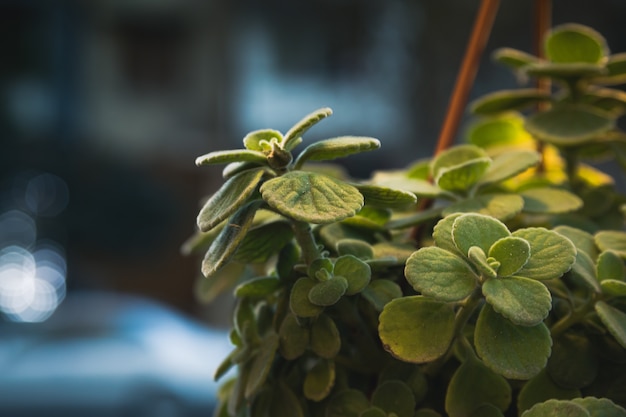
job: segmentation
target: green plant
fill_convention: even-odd
[[[469,129],[469,144],[458,145],[400,171],[376,172],[369,181],[354,181],[332,166],[311,164],[378,149],[380,141],[366,137],[341,137],[310,144],[294,157],[294,151],[309,128],[332,113],[328,108],[313,112],[284,134],[274,130],[253,131],[243,139],[245,149],[213,152],[198,158],[197,164],[227,164],[223,172],[226,182],[205,204],[198,217],[199,233],[185,245],[186,252],[206,252],[202,265],[201,293],[208,299],[233,288],[236,299],[231,337],[234,348],[217,372],[218,379],[229,375],[221,391],[217,416],[431,417],[436,416],[626,416],[626,301],[624,197],[615,190],[611,177],[583,163],[585,159],[614,156],[624,166],[624,136],[615,123],[626,107],[624,92],[599,86],[626,79],[626,55],[610,55],[600,34],[579,24],[555,27],[546,38],[546,60],[510,49],[497,50],[496,58],[524,77],[549,77],[563,87],[550,94],[534,88],[493,93],[472,104],[475,113],[486,116]]]

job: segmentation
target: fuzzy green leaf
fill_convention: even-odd
[[[482,249],[484,253],[488,253],[492,245],[500,239],[510,236],[509,230],[503,223],[496,219],[482,214],[469,213],[462,215],[455,219],[452,228],[452,235],[455,246],[464,254],[467,254],[471,247],[476,246]]]
[[[481,119],[471,124],[467,134],[469,143],[485,149],[498,149],[504,146],[528,143],[532,138],[524,128],[524,118],[518,113],[512,112]],[[506,152],[499,154],[503,156],[511,152],[518,152],[508,146]],[[493,163],[490,169],[493,170]]]
[[[494,217],[500,220],[508,220],[523,210],[524,200],[520,195],[514,194],[483,194],[475,197],[459,201],[450,205],[444,209],[442,214],[445,216],[455,213],[477,213],[489,216]]]
[[[530,279],[521,277],[514,276],[512,277],[489,279],[483,284],[482,290],[488,303],[499,313],[515,324],[523,326],[533,326],[542,322],[547,316],[552,306],[551,294],[543,283]]]
[[[595,274],[595,264],[585,252],[578,251],[576,255],[576,260],[571,269],[570,275],[579,283],[591,290],[597,293],[601,293],[601,288]]]
[[[553,228],[554,231],[566,237],[572,241],[577,249],[586,253],[594,261],[598,255],[598,250],[595,243],[593,235],[580,229],[573,227],[564,225],[560,225]]]
[[[338,257],[334,266],[333,274],[337,276],[342,276],[347,280],[348,284],[346,291],[346,295],[353,295],[360,292],[369,284],[371,277],[371,271],[370,266],[355,256],[348,255]]]
[[[197,166],[216,164],[226,164],[238,162],[250,162],[260,164],[267,164],[267,159],[265,154],[259,151],[247,150],[243,149],[241,150],[231,150],[215,151],[196,158],[195,162]]]
[[[530,250],[531,256],[529,260],[517,274],[517,275],[533,279],[542,280],[546,280],[558,278],[570,269],[576,258],[576,248],[570,240],[553,231],[542,228],[526,228],[515,231],[512,235],[526,240],[530,245]]]
[[[481,186],[501,182],[517,175],[538,164],[541,158],[540,154],[534,151],[522,150],[513,150],[503,153],[493,158],[493,161],[488,171],[481,178],[479,182]]]
[[[626,313],[610,305],[603,301],[600,301],[595,304],[595,309],[603,323],[620,345],[626,349]]]
[[[491,164],[491,158],[484,157],[471,160],[449,167],[443,167],[438,170],[438,174],[435,178],[435,182],[438,187],[444,190],[453,191],[467,190],[478,181],[489,168]]]
[[[406,208],[406,207],[416,203],[417,199],[415,195],[411,192],[377,185],[365,184],[353,184],[364,197],[365,204],[371,205],[376,207],[391,208]]]
[[[591,417],[626,417],[626,409],[616,404],[607,398],[583,397],[585,398],[575,398],[570,401],[573,403],[579,405],[586,409],[589,413]]]
[[[346,255],[350,255],[354,256],[359,259],[364,260],[369,260],[374,258],[374,248],[368,243],[361,240],[355,239],[343,239],[337,242],[336,247],[337,253],[341,256]]]
[[[263,298],[268,296],[275,292],[282,287],[281,281],[275,277],[258,277],[240,284],[235,290],[235,296],[239,298],[247,297],[250,298]]]
[[[259,350],[256,356],[254,357],[246,385],[245,390],[245,397],[249,399],[261,389],[267,379],[270,370],[278,347],[278,335],[274,333],[269,333],[263,340],[259,347]]]
[[[626,258],[626,232],[620,231],[616,231],[607,230],[595,233],[594,237],[596,244],[601,251],[611,250],[619,254],[622,258]]]
[[[557,385],[547,373],[546,368],[534,377],[525,383],[519,393],[517,403],[517,407],[520,413],[529,409],[534,405],[550,399],[558,399],[565,400],[575,398],[581,395],[580,391],[576,389],[567,389]]]
[[[524,412],[521,417],[591,417],[591,415],[582,407],[569,401],[557,400],[552,399],[545,402],[534,405],[532,408]]]
[[[371,303],[378,312],[382,311],[385,305],[394,299],[402,297],[402,291],[399,285],[392,281],[384,279],[373,280],[363,291],[362,296]]]
[[[620,280],[608,279],[604,279],[600,284],[601,289],[603,294],[610,296],[617,297],[622,297],[626,296],[626,282]]]
[[[326,417],[360,417],[361,413],[370,407],[370,403],[366,396],[361,391],[354,389],[347,389],[339,392],[331,397],[326,409]]]
[[[443,151],[432,160],[430,168],[431,168],[431,176],[434,178],[438,178],[441,174],[441,170],[448,169],[476,160],[489,159],[487,153],[482,149],[473,145],[458,145]]]
[[[330,360],[319,360],[307,373],[303,385],[303,393],[306,399],[318,402],[323,400],[330,394],[335,382],[335,363]]]
[[[413,253],[407,261],[405,269],[405,277],[415,290],[425,295],[441,301],[456,301],[464,299],[473,291],[477,284],[478,278],[466,261],[454,254],[438,247],[425,247]]]
[[[289,303],[291,311],[297,316],[302,317],[314,317],[319,315],[323,311],[323,307],[313,304],[309,299],[309,293],[311,290],[318,282],[310,277],[303,277],[296,281],[291,290]]]
[[[489,304],[485,304],[480,313],[476,325],[474,339],[477,352],[486,365],[497,373],[507,378],[524,380],[532,378],[544,368],[550,355],[552,342],[548,328],[542,323],[532,326],[522,326],[516,325],[495,311]]]
[[[384,230],[384,227],[391,217],[391,210],[384,208],[378,208],[371,206],[365,205],[360,211],[353,216],[343,220],[343,223],[354,227],[379,231]]]
[[[374,138],[368,137],[345,136],[316,142],[310,145],[299,154],[294,164],[295,167],[301,167],[306,161],[314,161],[331,160],[344,157],[355,154],[373,150],[380,148],[380,141]]]
[[[254,192],[259,184],[264,173],[264,169],[252,169],[241,173],[231,178],[214,194],[209,199],[202,208],[197,218],[197,223],[201,231],[208,232],[221,222],[231,215],[247,201]]]
[[[545,53],[547,58],[553,62],[560,63],[601,63],[605,58],[608,53],[608,49],[606,42],[603,36],[594,30],[586,26],[571,23],[558,26],[551,31],[547,36],[545,40]]]
[[[433,238],[437,247],[441,248],[453,253],[463,256],[467,256],[467,252],[464,253],[459,250],[454,242],[452,234],[453,225],[457,218],[463,215],[462,213],[452,213],[437,222],[433,230]]]
[[[246,263],[261,263],[265,262],[272,256],[276,254],[293,239],[293,232],[290,225],[284,221],[278,221],[259,226],[250,230],[247,234],[234,256],[234,260]]]
[[[279,331],[279,347],[281,355],[288,360],[293,360],[303,355],[309,345],[310,335],[309,329],[300,325],[297,320],[296,316],[293,314],[287,314],[281,324]]]
[[[443,355],[448,349],[454,335],[454,312],[451,305],[426,298],[422,296],[409,296],[395,299],[385,305],[379,319],[379,335],[385,349],[395,357],[406,362],[417,363],[424,363],[432,361]]]
[[[591,341],[583,334],[579,334],[572,332],[568,332],[563,334],[555,340],[553,345],[552,354],[548,362],[547,369],[548,373],[552,379],[558,386],[568,389],[581,389],[591,384],[595,379],[598,374],[598,360],[597,353]]]
[[[495,242],[489,250],[488,256],[493,258],[499,262],[500,264],[498,271],[497,270],[499,276],[504,277],[512,275],[519,271],[527,262],[530,257],[530,246],[528,242],[523,239],[515,237],[505,237]]]
[[[451,379],[447,389],[445,400],[445,409],[450,417],[463,417],[469,415],[480,406],[485,403],[491,404],[504,412],[509,406],[512,400],[512,392],[511,387],[507,381],[500,375],[495,373],[476,358],[468,358],[458,367]]]
[[[330,306],[335,304],[345,293],[348,287],[348,281],[343,276],[336,276],[331,279],[316,284],[309,292],[308,298],[311,303],[320,306]]]
[[[323,119],[333,114],[331,108],[320,108],[306,116],[293,126],[284,136],[282,145],[284,150],[290,151],[296,147],[300,142],[300,137],[314,125]]]
[[[262,415],[273,416],[305,417],[305,415],[298,397],[286,384],[281,381],[277,384],[273,385],[269,391],[271,394],[271,401],[268,412]]]
[[[523,211],[530,213],[555,214],[570,212],[578,209],[583,206],[583,201],[576,195],[568,191],[561,189],[549,187],[542,187],[540,188],[533,188],[525,189],[520,193],[524,200],[524,206]]]
[[[561,104],[546,111],[534,114],[527,119],[526,128],[529,132],[538,138],[549,143],[559,146],[570,146],[579,145],[589,141],[605,133],[615,127],[614,118],[609,114],[590,106],[579,104]]]
[[[488,260],[483,250],[477,246],[474,246],[469,249],[468,254],[468,258],[477,269],[483,278],[495,278],[497,275],[496,270],[499,266],[499,262],[494,263],[493,260]]]
[[[386,411],[387,415],[394,414],[398,417],[413,417],[416,403],[412,390],[406,383],[398,380],[390,380],[384,382],[378,386],[372,395],[372,405]]]
[[[499,48],[492,55],[493,59],[499,62],[515,69],[522,68],[532,63],[538,62],[539,60],[536,56],[528,54],[528,53],[511,48]]]
[[[243,142],[244,146],[249,150],[262,152],[265,151],[269,151],[269,144],[273,139],[279,143],[281,142],[283,138],[281,132],[271,129],[263,129],[261,130],[256,130],[249,133],[244,137]]]
[[[596,275],[599,281],[601,282],[605,280],[613,280],[624,281],[624,261],[616,252],[609,250],[603,252],[597,257],[596,268]]]
[[[310,343],[311,350],[321,358],[332,359],[338,354],[341,347],[341,340],[339,331],[336,326],[335,322],[327,314],[320,314],[311,326]]]
[[[261,205],[261,201],[253,201],[240,208],[229,220],[227,224],[210,246],[202,262],[201,270],[205,277],[210,277],[230,261],[245,236],[253,221],[255,213]]]
[[[269,205],[281,213],[294,219],[317,224],[323,224],[336,222],[352,216],[363,207],[363,197],[356,188],[343,182],[324,175],[301,171],[292,171],[280,177],[275,178],[263,183],[260,189],[264,199]]]
[[[470,104],[471,111],[476,114],[486,115],[496,113],[523,109],[541,102],[549,101],[551,98],[550,94],[538,89],[518,89],[516,90],[505,90],[499,91],[485,95]]]

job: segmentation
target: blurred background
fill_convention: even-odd
[[[174,416],[191,414],[191,398],[178,398],[197,389],[199,399],[194,405],[205,414],[216,391],[210,374],[228,350],[224,329],[229,323],[228,300],[211,307],[198,303],[193,291],[200,259],[180,255],[180,246],[193,231],[200,200],[220,186],[220,168],[196,168],[195,157],[213,150],[239,147],[246,132],[266,127],[284,131],[310,111],[329,105],[336,113],[309,132],[308,140],[349,134],[379,137],[382,150],[344,161],[354,177],[367,177],[373,169],[398,168],[432,153],[478,5],[479,0],[320,0],[287,2],[276,0],[0,0],[0,238],[0,415],[7,409],[14,415],[36,415],[24,402],[71,416],[82,397],[82,413],[99,409],[107,416],[104,405],[123,408],[129,415]],[[490,62],[489,52],[504,45],[531,52],[531,0],[503,1],[471,97],[500,88],[516,86],[511,72]],[[576,22],[593,26],[606,37],[612,52],[626,51],[626,3],[622,0],[554,0],[553,23]],[[179,377],[182,382],[175,389],[161,383]],[[103,394],[103,381],[120,392]]]

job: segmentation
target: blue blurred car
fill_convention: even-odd
[[[213,330],[153,301],[137,297],[98,293],[70,294],[51,317],[43,323],[0,322],[0,416],[22,417],[47,416],[183,417],[210,416],[215,405],[217,386],[213,379],[214,370],[232,349],[226,331]]]

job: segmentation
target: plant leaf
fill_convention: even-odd
[[[490,247],[488,256],[496,259],[500,264],[497,272],[499,276],[504,277],[512,275],[519,271],[527,262],[530,257],[530,246],[528,242],[523,239],[515,237],[506,237],[498,240]]]
[[[575,398],[570,401],[573,403],[579,405],[586,409],[589,413],[591,417],[626,417],[626,410],[622,407],[614,403],[607,398],[583,397],[585,398]]]
[[[523,211],[530,213],[557,214],[569,212],[577,210],[583,206],[583,202],[579,197],[572,193],[562,189],[550,187],[541,187],[525,189],[520,193],[524,200],[524,206]]]
[[[499,48],[493,53],[492,58],[497,61],[510,67],[517,69],[521,68],[528,65],[532,63],[538,62],[540,60],[536,56],[528,54],[528,53],[511,48]]]
[[[395,357],[406,362],[415,363],[424,363],[432,361],[446,353],[454,335],[454,312],[451,305],[426,298],[422,296],[410,296],[395,299],[386,304],[379,318],[379,335],[385,349]]]
[[[585,252],[577,251],[576,260],[571,269],[570,275],[580,283],[596,293],[601,293],[601,288],[595,274],[595,265],[593,261]]]
[[[452,234],[453,225],[457,218],[464,214],[459,212],[450,214],[438,221],[433,230],[433,239],[437,247],[441,248],[461,256],[467,256],[467,252],[464,253],[459,250],[454,242]]]
[[[308,328],[304,327],[299,324],[295,315],[290,313],[285,316],[279,330],[279,347],[281,355],[288,360],[293,360],[303,355],[308,347],[310,338],[310,332]]]
[[[353,255],[345,255],[338,257],[334,265],[333,275],[342,276],[347,280],[348,286],[346,290],[346,295],[353,295],[360,292],[369,284],[371,277],[371,270],[369,265]]]
[[[267,164],[267,159],[265,154],[259,151],[255,151],[243,149],[241,150],[232,150],[214,151],[196,158],[195,162],[197,166],[216,164],[226,164],[238,162],[251,162],[259,164]]]
[[[497,274],[494,268],[498,269],[499,264],[490,263],[485,254],[483,250],[477,246],[474,246],[469,249],[467,256],[474,266],[482,276],[481,280],[488,278],[495,278]]]
[[[254,357],[245,389],[245,396],[248,400],[261,389],[267,379],[270,370],[278,347],[278,334],[271,332],[265,337],[259,347],[259,350],[255,357]]]
[[[208,278],[214,274],[225,265],[229,262],[244,238],[253,221],[255,213],[261,205],[261,201],[253,201],[238,209],[212,243],[203,259],[201,269],[204,276]]]
[[[384,382],[378,386],[372,395],[371,402],[373,406],[378,407],[383,410],[389,415],[395,414],[398,417],[413,417],[416,403],[412,390],[406,383],[398,380],[390,380]]]
[[[284,150],[290,151],[295,148],[299,142],[298,139],[314,125],[323,119],[333,114],[331,108],[320,108],[306,116],[293,126],[284,136],[282,145]]]
[[[517,275],[532,279],[545,280],[557,278],[569,270],[575,261],[577,252],[575,247],[570,240],[555,232],[547,229],[534,227],[516,230],[512,235],[526,240],[530,245],[530,250],[531,256],[528,261],[517,274]]]
[[[626,349],[626,313],[623,312],[603,301],[598,301],[595,305],[595,309],[603,323],[609,331],[622,347]]]
[[[245,282],[236,287],[235,292],[235,296],[239,298],[265,298],[283,287],[281,281],[275,277],[258,277]]]
[[[348,283],[345,277],[339,276],[335,276],[327,281],[317,283],[309,292],[308,298],[311,303],[320,306],[331,306],[338,302],[340,298],[344,295],[348,287]]]
[[[339,353],[341,346],[341,340],[339,331],[336,326],[335,322],[327,314],[320,314],[312,324],[310,336],[310,346],[313,352],[322,358],[331,359],[335,357]]]
[[[547,58],[553,62],[560,63],[576,63],[580,62],[593,64],[602,62],[608,53],[608,49],[606,41],[602,35],[589,27],[578,24],[570,23],[558,26],[548,33],[545,40],[545,53]]]
[[[468,142],[472,144],[488,150],[500,148],[504,146],[527,144],[532,143],[532,138],[524,128],[524,118],[516,112],[512,112],[481,119],[471,124],[468,130]],[[499,155],[505,155],[509,152],[518,152],[508,146],[505,152]],[[490,170],[494,169],[492,164]],[[481,180],[483,182],[484,176]]]
[[[531,279],[514,276],[512,277],[489,279],[483,284],[482,289],[487,301],[494,309],[497,312],[508,319],[516,325],[527,326],[534,326],[540,323],[547,317],[552,305],[552,299],[549,291],[543,283]]]
[[[208,232],[221,222],[230,216],[248,200],[254,192],[260,182],[265,171],[264,169],[252,169],[240,173],[226,181],[218,191],[210,197],[201,210],[197,218],[197,224],[202,232]]]
[[[331,397],[326,409],[326,417],[360,417],[361,413],[370,407],[370,403],[369,401],[362,391],[354,389],[348,389],[339,392]],[[283,414],[286,416],[289,414]]]
[[[438,174],[435,178],[435,182],[438,187],[444,190],[455,191],[467,190],[478,181],[489,168],[491,164],[491,159],[487,157],[483,158],[479,158],[464,162],[454,166],[447,167],[443,167],[438,170]]]
[[[247,263],[261,263],[265,262],[272,256],[276,254],[293,239],[293,232],[290,225],[284,221],[278,221],[259,226],[250,230],[247,234],[234,256],[234,260]]]
[[[606,230],[597,232],[594,236],[595,243],[601,251],[611,250],[619,254],[622,258],[626,258],[626,232],[620,231]]]
[[[598,250],[594,240],[594,236],[589,233],[577,228],[565,225],[560,225],[553,228],[554,231],[564,236],[572,241],[577,249],[586,253],[594,261],[598,255]]]
[[[546,366],[547,360],[550,355],[552,342],[548,328],[542,323],[532,326],[522,326],[516,325],[495,311],[490,304],[485,304],[480,313],[476,325],[474,339],[477,353],[488,367],[497,373],[507,378],[524,380],[529,379],[537,374]]]
[[[331,160],[344,157],[355,154],[373,150],[380,148],[380,142],[378,139],[367,137],[347,136],[323,140],[313,143],[303,150],[298,156],[294,164],[297,169],[303,165],[306,161],[314,161]]]
[[[603,294],[615,297],[621,297],[626,296],[626,282],[618,280],[610,279],[604,279],[600,284],[601,289]]]
[[[567,332],[559,336],[554,342],[551,356],[548,362],[547,369],[548,373],[554,382],[559,386],[566,389],[581,389],[589,385],[595,380],[599,370],[597,354],[593,345],[589,339],[583,334],[577,334],[573,332]]]
[[[339,256],[348,255],[352,255],[356,257],[361,260],[370,260],[374,258],[374,248],[368,243],[358,239],[342,239],[337,242],[336,247],[337,252]]]
[[[471,213],[464,214],[455,219],[452,228],[452,235],[455,246],[466,256],[472,246],[476,246],[482,249],[484,253],[488,253],[490,248],[497,240],[510,236],[508,228],[501,222],[495,218],[480,214]]]
[[[440,301],[459,301],[470,295],[478,283],[478,278],[466,261],[454,254],[438,247],[424,247],[413,253],[406,262],[405,273],[407,280],[416,291]]]
[[[343,220],[343,223],[352,226],[359,228],[369,229],[377,231],[383,231],[384,227],[391,217],[391,212],[389,209],[381,208],[365,205],[360,211],[353,216]]]
[[[523,109],[541,102],[551,101],[551,94],[538,89],[529,89],[504,90],[498,91],[484,95],[470,104],[470,108],[473,114],[486,115],[496,113]]]
[[[542,403],[536,404],[530,409],[524,412],[521,417],[591,417],[591,415],[582,407],[569,401],[551,399]]]
[[[443,151],[434,158],[431,163],[431,176],[435,178],[439,177],[441,169],[448,169],[475,160],[481,160],[485,158],[489,159],[488,154],[482,149],[473,145],[458,145]]]
[[[382,311],[385,305],[394,299],[402,297],[402,291],[399,285],[392,281],[385,279],[380,279],[369,282],[371,283],[362,291],[362,296],[373,305],[376,311]]]
[[[559,104],[544,112],[535,113],[526,120],[526,129],[532,134],[538,138],[552,144],[559,146],[570,146],[579,145],[589,141],[601,135],[615,127],[614,118],[609,114],[590,106],[579,104]]]
[[[604,251],[598,256],[596,264],[596,274],[598,281],[611,280],[624,281],[624,261],[616,252],[609,250]]]
[[[261,142],[265,142],[268,144],[274,139],[280,143],[283,138],[281,132],[271,129],[263,129],[259,130],[256,130],[249,133],[244,137],[243,142],[244,146],[249,150],[262,152],[269,150],[269,146],[263,147]]]
[[[448,385],[445,400],[445,409],[450,417],[462,417],[470,415],[472,412],[485,403],[491,404],[504,412],[509,406],[512,400],[512,392],[511,387],[507,381],[500,375],[495,373],[476,358],[467,358],[457,369],[453,375]]]
[[[352,184],[364,197],[365,204],[385,208],[405,208],[417,202],[416,196],[411,192],[398,189],[378,185],[364,184]]]
[[[540,154],[534,151],[524,150],[511,150],[500,154],[492,159],[492,163],[488,171],[483,175],[479,181],[480,186],[501,182],[517,175],[538,164],[541,158]]]
[[[306,399],[318,402],[323,400],[330,394],[335,382],[335,365],[334,361],[321,359],[317,361],[307,373],[304,380],[303,389],[303,393]]]
[[[582,394],[576,389],[569,389],[563,388],[556,384],[547,373],[546,368],[534,377],[525,383],[519,393],[517,403],[517,407],[520,413],[529,409],[536,404],[551,399],[555,399],[566,400],[578,397]]]
[[[455,213],[477,213],[489,216],[501,220],[508,220],[523,210],[524,200],[520,195],[514,194],[483,194],[478,196],[460,201],[452,204],[445,208],[442,213],[445,216]]]
[[[297,220],[318,224],[333,223],[352,216],[363,207],[363,197],[355,187],[321,174],[302,171],[292,171],[284,175],[270,180],[262,184],[260,190],[265,201],[272,207],[281,213]]]
[[[314,317],[319,315],[323,311],[323,307],[313,304],[309,299],[309,293],[311,290],[318,282],[310,277],[304,277],[297,280],[294,284],[291,291],[289,303],[291,311],[297,316],[302,317]]]

